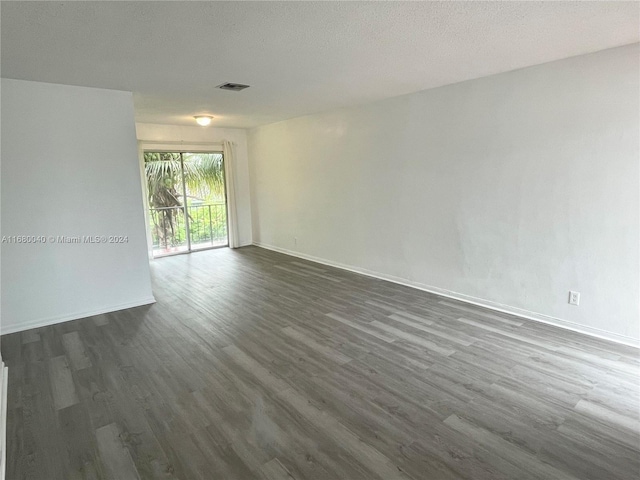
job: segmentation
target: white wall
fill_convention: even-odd
[[[3,79],[1,87],[2,166],[1,177],[1,195],[2,235],[84,236],[119,235],[128,236],[128,242],[121,244],[22,244],[2,243],[2,334],[27,328],[153,302],[147,256],[132,97],[131,93]]]
[[[136,123],[137,139],[150,147],[154,144],[181,147],[180,142],[185,148],[194,147],[202,148],[205,143],[221,146],[222,141],[227,140],[233,143],[235,148],[236,185],[236,202],[238,221],[239,244],[243,246],[252,244],[251,204],[250,197],[249,168],[247,151],[246,130],[241,129],[209,127],[168,125]]]
[[[299,118],[254,129],[248,135],[255,243],[337,264],[621,341],[637,343],[640,336],[639,315],[639,47],[632,45],[417,93],[359,107]],[[582,292],[580,307],[567,305],[569,289]]]

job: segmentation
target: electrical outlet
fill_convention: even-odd
[[[569,293],[569,304],[578,306],[580,301],[580,294],[579,292],[571,291]]]

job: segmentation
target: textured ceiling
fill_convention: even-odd
[[[639,2],[138,2],[1,2],[1,69],[2,77],[134,91],[136,121],[192,125],[195,113],[209,113],[216,116],[212,126],[249,127],[325,110],[368,102],[639,41]],[[236,93],[214,88],[225,81],[250,84],[252,88]]]

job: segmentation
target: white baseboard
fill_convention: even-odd
[[[136,301],[115,305],[102,307],[94,310],[78,312],[51,317],[38,319],[33,320],[14,325],[0,325],[0,335],[8,334],[55,324],[112,312],[125,309],[151,304],[156,302],[155,297],[151,296]]]
[[[536,321],[606,340],[634,347],[640,348],[640,340],[638,339],[579,324],[555,317],[530,311],[448,290],[377,272],[332,261],[279,247],[253,242],[255,246],[326,265],[402,285],[475,305],[527,319]]]

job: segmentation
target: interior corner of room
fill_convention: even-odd
[[[639,308],[638,159],[638,45],[636,44],[416,93],[361,106],[309,116],[251,129],[248,136],[252,179],[254,241],[261,246],[364,273],[518,315],[637,346],[640,334]],[[567,301],[570,290],[580,290],[583,299],[578,308]]]

